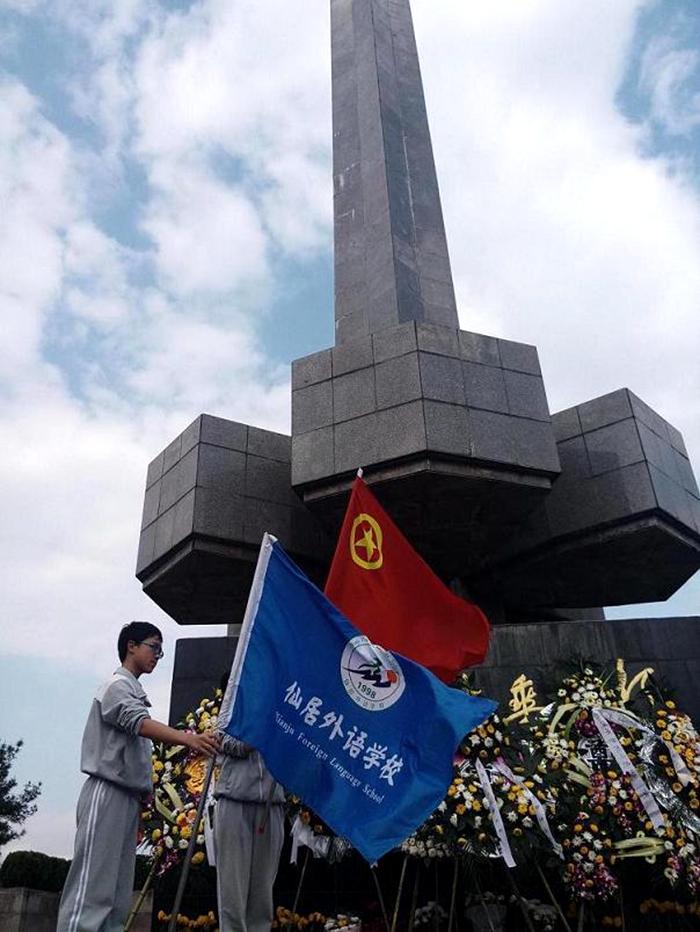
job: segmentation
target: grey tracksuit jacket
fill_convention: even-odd
[[[104,779],[138,795],[147,794],[152,791],[151,741],[138,735],[143,719],[150,717],[148,710],[150,703],[143,688],[130,671],[121,666],[99,690],[92,703],[83,735],[81,754],[81,770],[86,774]]]
[[[59,909],[57,932],[122,932],[129,912],[133,886],[137,828],[141,806],[139,797],[152,791],[151,742],[137,734],[148,713],[149,701],[135,676],[121,666],[99,690],[91,705],[83,737],[80,769],[89,776],[78,800],[77,826],[74,855],[64,888]]]
[[[215,787],[214,796],[244,802],[266,803],[268,799],[274,783],[274,779],[267,769],[259,752],[249,748],[241,742],[229,736],[224,736],[222,740],[222,750],[224,754],[223,764]],[[284,803],[284,790],[275,783],[272,799],[272,803]]]

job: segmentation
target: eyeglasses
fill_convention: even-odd
[[[164,653],[160,645],[156,643],[146,642],[148,641],[143,641],[139,644],[146,646],[150,648],[154,655],[155,659],[160,659],[164,657]]]

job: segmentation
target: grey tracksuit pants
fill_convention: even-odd
[[[282,805],[271,804],[268,823],[263,834],[257,832],[265,816],[266,807],[264,803],[234,801],[221,796],[217,801],[214,820],[217,867],[217,886],[220,932],[269,932],[273,916],[273,903],[272,890],[277,871],[284,835]]]
[[[88,777],[80,794],[77,809],[77,827],[74,855],[61,898],[56,932],[122,932],[129,913],[133,889],[137,831],[140,809],[139,801],[132,795],[116,785],[95,777]]]

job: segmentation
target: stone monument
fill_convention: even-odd
[[[601,661],[623,656],[669,675],[687,709],[700,710],[691,683],[700,673],[700,626],[697,618],[606,622],[600,606],[665,600],[700,568],[700,495],[680,432],[626,388],[551,415],[535,346],[460,330],[409,0],[331,0],[335,275],[335,346],[293,362],[291,438],[203,413],[149,465],[136,573],[147,594],[180,624],[227,623],[231,638],[178,641],[171,714],[175,720],[230,663],[263,531],[269,530],[316,583],[323,584],[355,472],[363,466],[366,481],[421,555],[446,582],[484,608],[494,627],[491,653],[478,673],[485,688],[498,696],[525,667],[530,674],[578,655]]]

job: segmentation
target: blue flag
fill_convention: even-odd
[[[301,572],[272,538],[265,534],[227,690],[220,713],[220,729],[258,749],[275,779],[319,814],[338,835],[346,836],[368,861],[373,862],[407,838],[442,802],[453,775],[453,755],[461,739],[494,711],[496,703],[449,688],[422,666],[370,643]]]

